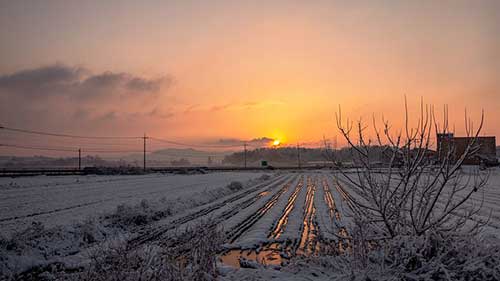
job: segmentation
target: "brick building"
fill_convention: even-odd
[[[482,137],[478,137],[473,146],[479,146],[479,150],[475,153],[464,160],[464,164],[473,165],[485,164],[488,165],[498,165],[498,160],[496,154],[496,138],[493,136],[486,136]],[[463,154],[468,145],[471,144],[474,139],[473,137],[455,137],[453,133],[449,133],[445,134],[437,134],[437,147],[438,157],[441,158],[445,156],[450,149],[453,149],[452,156],[454,160],[458,160]]]

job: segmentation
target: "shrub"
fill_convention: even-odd
[[[171,242],[158,246],[148,246],[132,251],[128,249],[126,243],[119,243],[103,249],[99,248],[90,254],[91,264],[83,271],[75,274],[60,276],[62,278],[85,281],[118,280],[191,280],[196,281],[215,280],[217,274],[216,265],[216,255],[222,243],[222,232],[215,227],[212,222],[202,222],[197,225],[178,235],[172,236],[165,240]]]
[[[243,184],[241,182],[237,181],[234,181],[232,182],[226,187],[232,191],[239,191],[239,190],[243,189]]]

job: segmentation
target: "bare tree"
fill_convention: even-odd
[[[488,177],[487,173],[481,172],[477,169],[463,169],[464,161],[475,155],[479,148],[478,137],[483,126],[484,116],[483,111],[478,128],[474,129],[471,119],[465,113],[465,129],[468,141],[463,152],[457,155],[457,149],[452,141],[442,141],[439,146],[433,142],[435,136],[449,136],[448,110],[445,105],[442,123],[437,122],[433,106],[421,102],[418,120],[414,127],[410,123],[407,102],[405,97],[405,122],[403,128],[394,132],[389,122],[382,117],[381,127],[373,116],[373,139],[368,138],[367,127],[361,120],[354,122],[348,119],[344,122],[340,106],[336,118],[337,128],[348,144],[355,167],[350,170],[340,167],[336,177],[337,187],[349,202],[354,218],[356,222],[370,228],[371,237],[366,239],[372,240],[392,238],[399,235],[415,235],[420,236],[430,231],[448,232],[477,230],[483,222],[472,217],[481,209],[481,204],[474,205],[469,198],[486,184]],[[382,151],[382,162],[374,156]],[[334,153],[328,154],[334,159]]]

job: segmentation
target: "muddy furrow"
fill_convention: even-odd
[[[256,196],[255,197],[251,197],[248,199],[244,201],[239,203],[232,208],[228,208],[228,209],[223,211],[221,214],[214,218],[211,218],[215,224],[221,223],[232,217],[242,210],[246,209],[248,207],[252,206],[257,201],[266,195],[270,193],[269,189],[260,193]],[[285,184],[284,185],[281,190],[278,191],[278,193],[282,192],[283,188],[289,185],[295,181],[296,177],[294,176]],[[272,187],[276,187],[276,185]]]
[[[290,213],[293,209],[295,207],[295,203],[299,193],[304,185],[304,176],[301,176],[300,180],[291,196],[289,197],[288,202],[283,212],[268,236],[269,239],[275,239],[273,240],[279,239],[279,238],[282,234],[288,222],[289,217]]]
[[[334,200],[330,190],[330,186],[328,184],[327,180],[323,177],[322,182],[324,193],[324,200],[328,207],[330,217],[331,221],[335,220],[333,219],[340,220],[340,214],[337,208]]]
[[[317,252],[317,240],[318,232],[317,223],[315,222],[315,218],[316,208],[314,204],[314,198],[316,187],[316,179],[308,178],[307,192],[306,197],[306,202],[304,212],[304,216],[303,223],[300,240],[296,253],[298,255],[305,255],[307,256]]]
[[[216,227],[220,224],[224,222],[248,207],[253,205],[264,196],[270,193],[269,189],[266,191],[260,192],[257,196],[251,197],[244,201],[240,202],[231,208],[226,209],[220,214],[215,217],[210,217],[212,225],[211,227]],[[168,247],[166,248],[176,245],[178,246],[179,243],[189,243],[189,238],[183,237],[182,241],[174,240],[169,237],[164,237],[166,238],[161,239],[161,245]],[[282,187],[283,189],[288,184],[294,183],[297,177],[293,177],[289,182]],[[277,192],[278,194],[282,189]],[[275,185],[273,188],[277,186]]]
[[[289,176],[282,176],[269,182],[263,183],[249,189],[244,192],[233,195],[222,201],[214,204],[210,203],[207,207],[177,219],[171,222],[166,226],[157,228],[147,233],[134,238],[128,241],[128,246],[132,249],[144,244],[158,239],[165,233],[178,227],[178,226],[204,216],[217,210],[227,205],[245,197],[263,188],[263,192],[271,190],[285,182]],[[232,208],[234,213],[241,209],[242,205],[246,205],[248,206],[252,204],[258,199],[264,195],[252,197]]]
[[[340,187],[340,183],[338,181],[340,181],[344,182],[345,185],[346,183],[342,180],[333,178],[335,186],[335,187],[340,195],[342,196],[342,200],[346,202],[348,206],[351,210],[354,210],[354,206],[349,196],[344,190],[344,189]],[[337,181],[335,180],[339,180]]]
[[[283,193],[285,193],[290,187],[295,180],[292,180],[286,184],[275,194],[260,208],[255,212],[248,217],[233,228],[227,235],[227,242],[232,243],[253,225],[273,207],[279,199]]]

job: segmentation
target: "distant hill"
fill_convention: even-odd
[[[0,168],[6,169],[37,168],[74,168],[78,167],[78,158],[74,157],[60,157],[60,158],[40,156],[23,157],[11,156],[0,156]],[[96,156],[86,156],[82,158],[82,166],[123,166],[128,164],[123,162],[106,160]]]
[[[220,165],[224,157],[234,152],[230,151],[205,151],[188,148],[184,149],[172,148],[157,150],[147,154],[147,161],[149,166],[174,166],[205,165]],[[141,165],[143,160],[143,154],[134,154],[125,156],[119,158],[120,160]]]
[[[232,153],[232,151],[204,151],[192,149],[182,149],[170,148],[151,152],[146,154],[148,166],[167,166],[214,165],[220,165],[224,157]],[[9,168],[73,168],[78,167],[78,158],[74,157],[57,157],[35,156],[24,157],[12,156],[0,156],[0,168],[8,169]],[[129,155],[117,156],[109,156],[105,159],[98,156],[82,156],[82,166],[105,166],[109,167],[124,166],[143,166],[143,154],[138,153]]]
[[[247,151],[247,166],[259,166],[263,160],[267,161],[269,165],[276,166],[287,166],[298,165],[298,152],[296,147],[281,147],[279,148],[261,148]],[[320,162],[329,161],[324,149],[312,148],[300,148],[300,160],[302,164],[305,164],[313,162]],[[245,160],[245,156],[244,152],[236,152],[226,156],[223,160],[223,164],[230,165],[243,165]]]
[[[153,152],[148,155],[151,162],[158,162],[158,164],[167,164],[166,161],[175,166],[176,162],[172,163],[174,161],[178,161],[182,159],[186,160],[190,163],[196,165],[220,165],[224,157],[232,153],[232,151],[205,151],[197,150],[189,148],[185,149],[180,149],[170,148],[168,149],[164,149]]]
[[[261,148],[247,151],[247,166],[260,166],[263,160],[267,161],[270,166],[294,166],[298,165],[299,153],[301,165],[312,165],[330,163],[333,161],[340,161],[344,163],[348,163],[353,161],[354,150],[350,148],[342,148],[334,151],[330,149],[328,151],[324,148],[302,148],[298,151],[296,147],[281,147],[277,148]],[[244,152],[236,152],[224,157],[222,163],[226,165],[235,165],[240,166],[244,164],[245,158]],[[375,146],[371,147],[370,158],[372,162],[386,162],[387,160],[382,153],[383,147]]]

